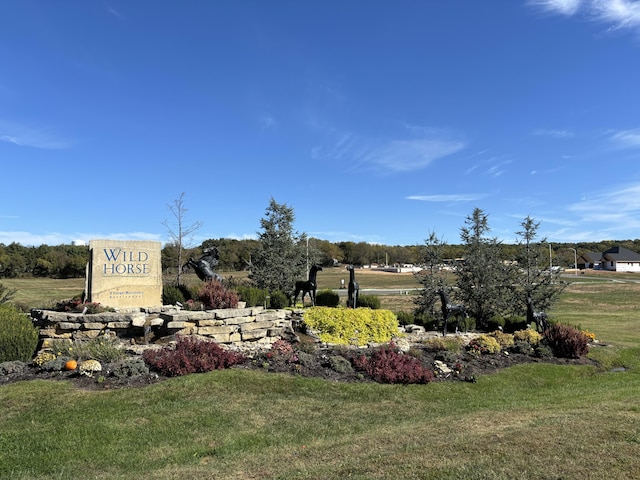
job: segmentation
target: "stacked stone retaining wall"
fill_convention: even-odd
[[[197,335],[211,339],[221,344],[240,346],[250,344],[260,344],[268,346],[280,338],[287,338],[294,335],[293,325],[302,319],[302,312],[289,310],[269,310],[262,307],[257,307],[195,311],[180,310],[170,307],[164,307],[158,311],[142,310],[127,312],[110,312],[91,314],[61,312],[35,309],[31,313],[31,317],[40,329],[41,349],[46,348],[56,341],[79,341],[92,339],[102,335],[115,336],[127,343],[141,345],[164,343],[173,339],[176,334]]]

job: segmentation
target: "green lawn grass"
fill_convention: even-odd
[[[569,285],[551,314],[555,320],[578,325],[595,333],[601,344],[589,354],[603,360],[603,367],[532,364],[513,367],[494,375],[480,377],[477,383],[438,383],[404,386],[337,383],[264,372],[233,369],[172,379],[145,388],[110,391],[81,391],[64,382],[34,381],[0,386],[0,478],[22,479],[131,478],[168,479],[198,478],[253,479],[558,479],[636,479],[640,470],[640,331],[640,284],[596,283]]]

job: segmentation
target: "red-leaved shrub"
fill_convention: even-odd
[[[560,324],[556,324],[548,328],[544,333],[544,338],[556,357],[571,358],[578,358],[588,353],[588,348],[589,338],[579,330],[569,326]]]
[[[232,290],[227,289],[221,282],[215,280],[204,282],[204,284],[198,293],[198,298],[204,305],[208,309],[237,308],[239,297],[238,293]]]
[[[354,367],[379,383],[385,383],[394,384],[398,383],[405,384],[411,384],[415,383],[422,384],[435,380],[435,375],[433,371],[422,364],[422,362],[417,358],[399,353],[393,344],[381,347],[375,350],[369,355],[362,355],[356,356],[353,360]]]
[[[174,346],[169,345],[159,350],[146,350],[143,354],[144,361],[152,368],[167,376],[177,376],[226,368],[244,362],[245,358],[242,354],[225,350],[215,342],[187,336],[180,336]]]

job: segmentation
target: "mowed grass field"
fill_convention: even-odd
[[[423,385],[344,384],[264,372],[233,369],[172,379],[145,388],[110,391],[84,391],[60,381],[28,381],[0,387],[0,479],[120,479],[129,478],[172,479],[195,478],[218,479],[628,479],[640,478],[640,287],[640,277],[579,278],[564,291],[551,317],[595,332],[600,344],[588,354],[601,362],[599,366],[532,364],[513,367],[470,383],[434,383]],[[362,288],[373,278],[357,275]],[[40,290],[51,292],[52,285]]]

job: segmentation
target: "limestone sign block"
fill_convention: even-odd
[[[162,295],[161,243],[150,241],[91,240],[89,244],[90,251],[85,290],[89,301],[112,307],[142,307],[162,305]]]

